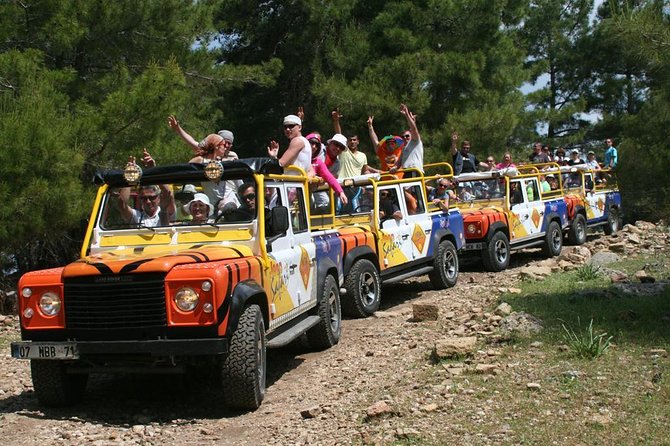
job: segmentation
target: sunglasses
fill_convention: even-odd
[[[487,159],[487,163],[492,163],[496,161],[492,159]]]
[[[315,139],[311,139],[309,140],[310,144],[315,145],[319,145],[321,144],[320,141],[319,141]]]
[[[140,199],[142,201],[155,201],[158,197],[158,195],[144,195],[146,196],[141,196]]]
[[[448,186],[449,185],[443,184],[438,184],[438,188],[447,188]]]
[[[411,138],[411,134],[406,134],[402,136],[406,139]]]
[[[256,196],[255,194],[247,194],[242,197],[243,199],[248,201],[253,200],[255,200]]]
[[[293,129],[297,124],[287,124],[283,126],[285,130],[289,129]]]

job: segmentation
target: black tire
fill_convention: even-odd
[[[587,239],[587,230],[586,221],[585,217],[581,214],[577,214],[573,220],[570,228],[568,232],[568,240],[571,245],[581,245],[585,243]]]
[[[611,207],[609,209],[607,221],[603,229],[606,235],[610,235],[616,232],[620,229],[620,219],[618,209]]]
[[[88,374],[69,374],[66,369],[67,365],[65,362],[58,360],[39,360],[33,359],[31,362],[31,372],[34,390],[38,400],[41,405],[49,407],[57,407],[70,406],[80,401],[83,397],[88,379]]]
[[[360,318],[371,316],[380,307],[380,278],[377,270],[374,264],[370,261],[366,259],[359,259],[354,264],[348,273],[345,282],[346,295],[341,299],[343,312],[349,316]]]
[[[429,278],[435,289],[443,289],[455,286],[458,278],[459,268],[459,262],[457,252],[452,242],[448,240],[442,240],[438,246],[436,255],[433,260],[433,269],[429,274]]]
[[[508,238],[505,233],[501,231],[497,231],[493,236],[487,246],[482,252],[482,260],[484,267],[487,271],[496,272],[504,270],[509,266],[510,258],[510,247]]]
[[[231,338],[229,351],[221,365],[221,375],[223,387],[223,402],[229,409],[256,410],[261,404],[265,394],[266,372],[266,343],[264,322],[261,311],[259,306],[254,304],[247,307],[242,314],[236,330]]]
[[[320,319],[319,323],[308,330],[306,334],[309,344],[316,350],[322,350],[336,345],[339,341],[341,333],[341,310],[339,294],[339,289],[336,280],[333,276],[328,275],[325,280],[323,291],[317,309],[317,313]]]
[[[548,226],[545,235],[545,240],[542,248],[543,252],[546,257],[554,257],[559,255],[562,249],[563,235],[560,225],[555,221],[551,221]]]

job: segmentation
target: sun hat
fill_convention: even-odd
[[[595,155],[595,152],[593,151],[588,151],[587,155]]]
[[[343,135],[339,133],[336,133],[332,138],[327,141],[329,143],[334,142],[339,144],[343,146],[343,147],[347,147],[347,138]]]
[[[289,125],[293,124],[298,125],[302,125],[302,121],[301,120],[298,116],[294,115],[288,115],[284,117],[283,124],[285,125]]]
[[[232,143],[234,142],[234,137],[233,133],[229,130],[220,130],[220,131],[216,133],[224,139]]]
[[[209,211],[207,216],[211,216],[213,212],[213,207],[207,195],[203,193],[195,193],[193,199],[183,206],[183,211],[190,215],[191,215],[190,208],[191,204],[198,201],[208,206]]]

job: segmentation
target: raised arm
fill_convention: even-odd
[[[457,144],[459,136],[457,132],[453,130],[451,137],[451,147],[450,149],[452,157],[454,156],[458,153]]]
[[[374,115],[373,117],[372,115],[368,117],[367,122],[369,134],[373,147],[374,150],[376,150],[379,143],[379,140],[377,135],[374,129],[373,125]]]
[[[406,118],[410,132],[412,136],[411,139],[416,141],[420,140],[420,135],[416,123],[416,115],[409,110],[405,104],[401,104],[401,108],[400,111]]]
[[[183,139],[186,144],[190,146],[192,150],[195,154],[199,153],[198,143],[192,136],[182,129],[177,119],[173,114],[168,117],[168,126],[179,136]]]
[[[338,134],[336,133],[342,134],[340,120],[341,116],[338,109],[331,111],[331,117],[333,124],[334,133]]]

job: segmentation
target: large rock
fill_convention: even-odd
[[[534,316],[524,312],[517,312],[519,313],[514,313],[504,318],[500,323],[500,329],[504,332],[516,332],[526,334],[536,333],[542,330],[543,326],[542,321]]]
[[[542,266],[528,266],[519,273],[519,277],[524,278],[536,279],[546,277],[552,274],[552,270],[550,267]]]
[[[652,223],[640,220],[635,222],[635,226],[640,229],[644,231],[654,230],[657,227]]]
[[[439,360],[470,355],[476,349],[477,337],[472,336],[470,337],[455,337],[438,340],[435,344],[432,353],[434,359]]]
[[[413,307],[413,315],[412,322],[432,321],[436,321],[439,316],[439,310],[438,306],[434,304],[420,303],[414,303],[412,309]]]
[[[368,419],[384,415],[391,415],[395,414],[394,409],[385,401],[378,401],[373,404],[366,409],[366,415]]]
[[[622,259],[620,256],[612,252],[603,251],[601,252],[596,252],[586,263],[596,266],[602,266],[613,263],[618,262]]]
[[[495,314],[501,316],[506,316],[512,313],[512,306],[505,302],[502,302],[495,310]]]
[[[621,253],[625,253],[627,245],[627,243],[625,242],[619,242],[615,243],[611,243],[609,246],[609,250],[613,252]]]
[[[623,232],[626,232],[638,234],[642,234],[643,232],[644,231],[636,226],[630,224],[626,224],[622,229]]]

